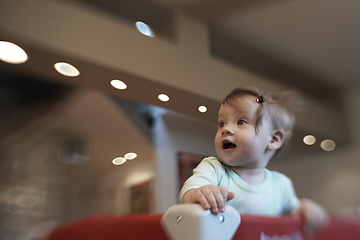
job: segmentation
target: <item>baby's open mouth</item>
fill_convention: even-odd
[[[237,147],[237,146],[228,140],[223,140],[222,144],[222,148],[225,149],[232,149]]]

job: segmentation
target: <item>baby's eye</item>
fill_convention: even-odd
[[[225,126],[225,123],[224,122],[220,122],[219,125],[220,129],[221,128]]]
[[[239,125],[243,125],[247,123],[245,120],[239,120],[237,124]]]

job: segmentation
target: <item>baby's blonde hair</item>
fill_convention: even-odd
[[[222,104],[229,104],[234,106],[235,104],[234,100],[239,97],[246,95],[252,95],[256,97],[259,105],[258,112],[258,116],[256,122],[256,132],[258,133],[260,124],[263,120],[265,114],[271,122],[272,126],[274,130],[283,130],[284,132],[283,146],[287,144],[288,141],[291,136],[295,121],[294,111],[299,110],[302,103],[298,94],[294,92],[285,92],[280,95],[276,95],[272,93],[266,91],[260,90],[254,87],[240,87],[235,89],[227,95]],[[276,152],[278,153],[282,147]]]

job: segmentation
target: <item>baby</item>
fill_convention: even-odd
[[[193,171],[193,175],[185,183],[180,193],[182,203],[200,203],[204,209],[210,209],[212,213],[224,212],[226,202],[243,214],[277,215],[286,214],[300,214],[305,221],[305,228],[310,232],[327,223],[327,216],[323,208],[311,200],[305,199],[299,200],[296,196],[291,180],[281,173],[274,171],[269,171],[266,167],[270,160],[274,158],[289,139],[294,122],[294,117],[291,111],[291,103],[295,102],[295,96],[288,94],[279,97],[252,87],[241,87],[233,90],[225,99],[220,108],[218,116],[218,130],[214,140],[217,157],[206,157]]]

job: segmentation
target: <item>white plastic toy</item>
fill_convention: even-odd
[[[161,219],[161,224],[168,237],[173,240],[229,240],[232,238],[240,224],[241,219],[239,214],[232,206],[226,205],[224,213],[213,214],[208,210],[204,210],[200,204],[179,204],[171,207],[165,212]]]

